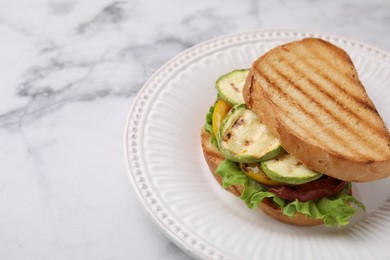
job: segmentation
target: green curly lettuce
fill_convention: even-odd
[[[365,210],[364,205],[348,193],[349,188],[344,189],[343,191],[330,198],[325,197],[317,201],[300,202],[296,200],[292,202],[287,201],[268,191],[258,183],[252,180],[245,175],[237,163],[225,159],[216,170],[216,174],[222,177],[222,187],[226,188],[233,185],[241,185],[244,189],[244,190],[240,197],[246,204],[249,208],[253,209],[257,208],[264,198],[268,198],[281,207],[282,212],[286,215],[292,218],[296,213],[300,213],[310,218],[323,220],[326,226],[336,226],[340,227],[348,224],[350,219],[357,211],[357,207]]]

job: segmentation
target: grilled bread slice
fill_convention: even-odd
[[[357,72],[349,56],[345,51],[326,41],[314,38],[307,38],[302,40],[282,45],[271,50],[253,63],[243,91],[244,98],[249,108],[253,110],[280,140],[282,146],[292,155],[312,169],[342,180],[360,182],[370,181],[390,176],[390,136],[386,126],[366,92],[358,77]]]
[[[288,216],[283,214],[279,206],[274,203],[268,199],[264,199],[260,205],[260,209],[265,213],[271,217],[281,222],[293,225],[300,226],[313,226],[323,224],[324,221],[305,217],[303,214],[298,213],[297,212],[293,218],[288,217]],[[222,155],[211,143],[211,135],[202,128],[201,133],[201,142],[204,156],[210,170],[214,177],[221,186],[222,184],[222,180],[220,176],[215,173],[215,170],[224,159]],[[240,185],[233,185],[225,189],[237,196],[241,195],[243,191],[243,187]]]

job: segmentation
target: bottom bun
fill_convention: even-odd
[[[270,200],[266,198],[262,201],[260,205],[260,209],[266,214],[271,217],[281,222],[288,224],[299,226],[312,226],[324,224],[322,220],[309,218],[300,213],[296,213],[292,218],[282,213],[281,208]],[[214,172],[219,165],[225,159],[222,155],[211,143],[211,135],[202,128],[201,133],[201,142],[204,156],[207,163],[211,172],[218,183],[222,186],[222,178]],[[243,187],[240,185],[233,185],[225,189],[237,196],[241,195],[243,191]]]

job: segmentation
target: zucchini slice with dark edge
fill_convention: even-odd
[[[223,75],[217,80],[216,85],[217,90],[220,97],[224,100],[233,105],[246,104],[243,97],[242,92],[247,76],[249,73],[249,69],[241,69],[239,70],[235,70],[227,74]]]
[[[265,125],[261,123],[259,117],[252,111],[246,108],[246,105],[239,105],[233,107],[223,121],[221,125],[217,139],[219,143],[220,150],[226,159],[237,162],[250,163],[268,160],[276,156],[283,150],[278,139],[271,133]]]

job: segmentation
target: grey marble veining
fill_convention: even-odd
[[[169,0],[159,1],[145,0],[119,1],[103,0],[89,1],[19,0],[0,2],[0,65],[2,80],[0,91],[0,164],[2,173],[0,179],[0,250],[2,259],[189,259],[187,255],[170,242],[152,223],[138,201],[128,180],[122,153],[122,137],[127,113],[137,93],[150,76],[169,59],[200,42],[222,35],[246,31],[272,29],[295,29],[336,34],[356,39],[390,51],[390,2],[386,0],[358,1],[350,0],[312,1],[308,0],[286,1],[212,1],[208,0],[186,1]]]

